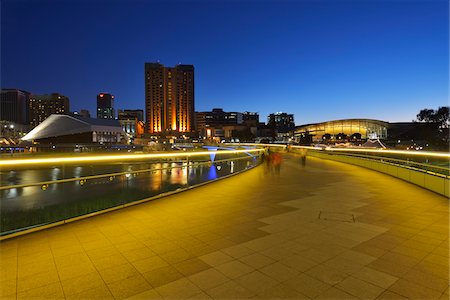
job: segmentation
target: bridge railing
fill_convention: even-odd
[[[99,155],[0,160],[1,183],[0,190],[0,240],[20,234],[73,221],[78,219],[132,205],[190,188],[244,171],[257,165],[261,160],[262,149],[214,150],[206,151],[116,155]]]

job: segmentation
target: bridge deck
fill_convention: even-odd
[[[137,299],[160,298],[294,298],[298,299],[377,298],[449,298],[449,204],[448,199],[392,177],[354,166],[310,158],[303,169],[297,157],[285,155],[280,174],[271,174],[262,166],[231,178],[151,202],[1,242],[0,290],[2,298],[60,298],[73,299],[110,298],[121,299],[131,297]]]

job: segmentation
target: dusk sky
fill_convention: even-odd
[[[296,125],[345,118],[370,118],[388,121],[412,121],[420,109],[448,105],[449,61],[449,4],[447,0],[395,1],[344,0],[326,1],[113,1],[79,1],[1,0],[1,84],[3,88],[17,88],[38,94],[58,92],[69,97],[72,111],[86,108],[95,116],[96,96],[99,92],[110,92],[116,96],[115,109],[144,109],[144,63],[158,61],[167,66],[173,66],[179,63],[195,65],[195,107],[198,112],[220,107],[227,111],[258,111],[263,122],[269,113],[281,111],[295,114]]]

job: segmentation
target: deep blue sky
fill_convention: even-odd
[[[389,121],[412,121],[420,109],[448,105],[449,61],[449,5],[447,0],[409,1],[405,0],[265,1],[79,1],[1,0],[1,86],[19,88],[36,94],[58,92],[70,97],[72,110],[86,108],[95,114],[96,96],[99,92],[112,92],[116,97],[116,108],[144,108],[144,62],[158,61],[170,67],[180,62],[195,65],[195,98],[197,111],[210,110],[214,107],[221,107],[229,111],[258,111],[265,122],[268,113],[280,111],[294,113],[296,124],[302,124],[344,118],[371,118]]]

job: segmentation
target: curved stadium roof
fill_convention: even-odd
[[[54,114],[51,115],[22,138],[22,140],[27,141],[46,138],[69,135],[97,131],[112,132],[123,133],[123,130],[120,124],[117,120],[103,119],[97,119],[65,115]]]

